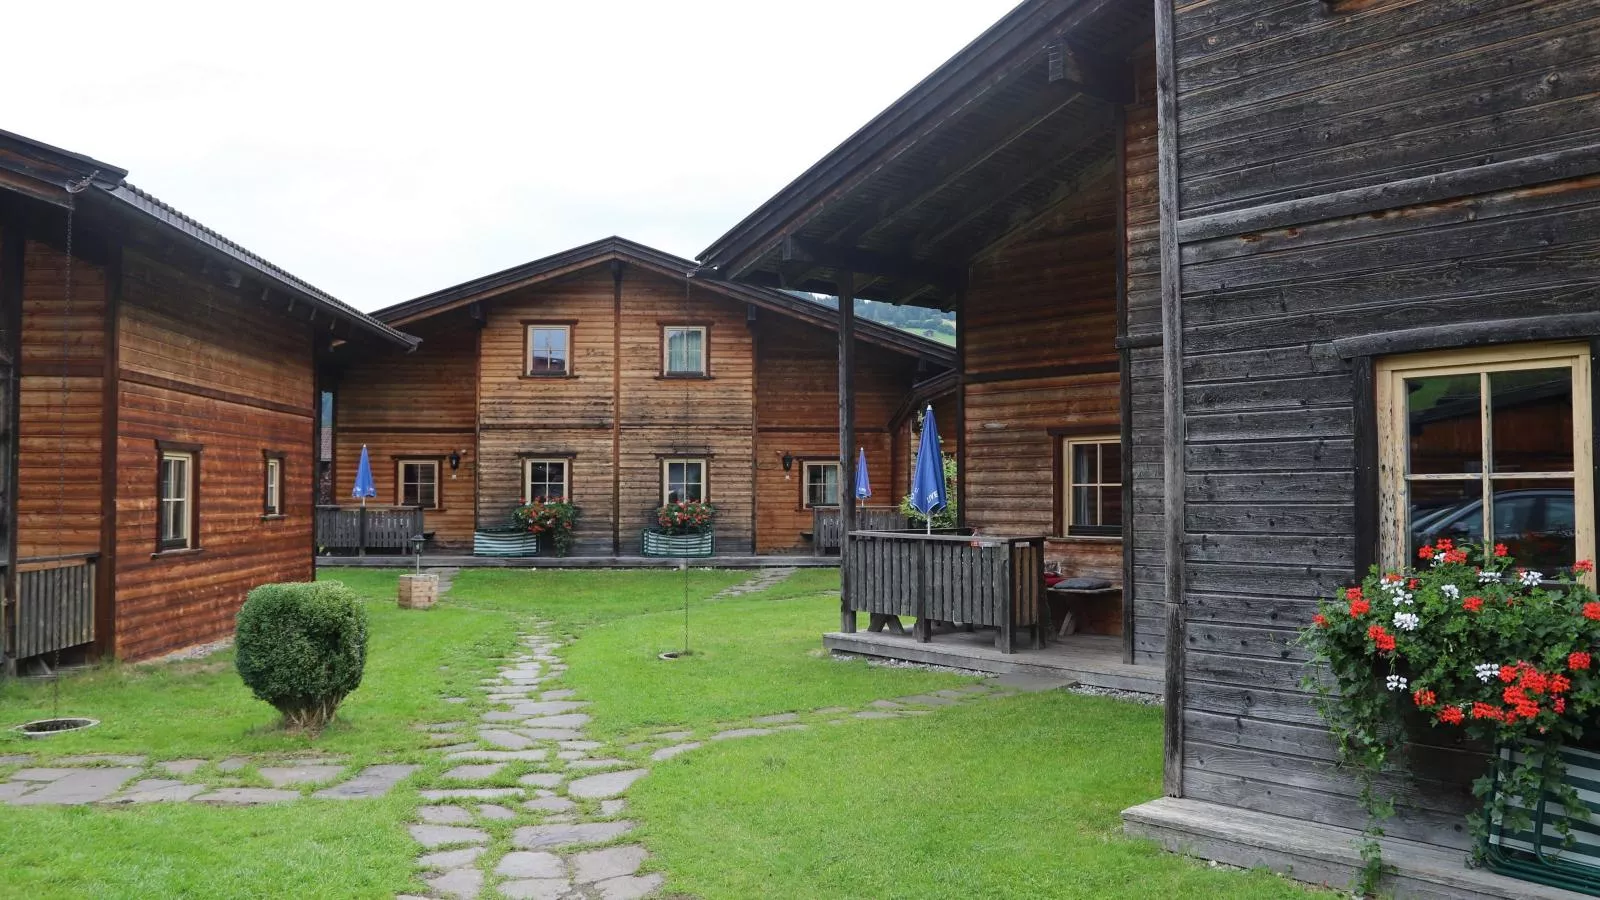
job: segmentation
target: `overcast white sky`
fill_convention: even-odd
[[[7,11],[7,32],[30,39],[7,42],[0,69],[11,88],[0,95],[0,127],[129,169],[131,181],[290,271],[362,309],[370,310],[615,233],[690,258],[1012,8],[1018,0],[625,0],[353,4],[331,0],[240,4],[162,0],[132,4],[92,2],[21,4]]]

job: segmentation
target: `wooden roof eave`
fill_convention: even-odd
[[[831,308],[775,290],[721,279],[700,268],[696,263],[620,237],[611,237],[494,273],[376,311],[373,316],[392,326],[400,327],[522,288],[555,280],[615,260],[671,278],[688,277],[733,300],[776,312],[836,332],[837,317]],[[956,360],[953,348],[894,327],[867,321],[857,322],[857,335],[864,341],[939,365],[954,366]]]
[[[1043,35],[1061,36],[1117,5],[1115,0],[1031,0],[1013,11],[710,246],[699,257],[706,266],[716,268],[723,277],[737,279],[781,253],[784,242],[824,208],[876,174],[972,104],[999,87],[1020,70],[1048,56],[1053,51],[1038,39]]]

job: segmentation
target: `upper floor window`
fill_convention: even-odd
[[[663,372],[667,375],[703,375],[707,374],[706,359],[706,347],[707,329],[703,326],[665,326],[663,330]]]
[[[840,464],[836,462],[808,462],[803,463],[804,487],[804,507],[809,508],[816,506],[837,506],[840,502]]]
[[[542,324],[534,323],[526,325],[526,358],[525,373],[530,376],[565,376],[571,374],[571,326],[562,324]]]
[[[402,459],[397,461],[397,504],[404,506],[418,506],[424,509],[434,510],[440,508],[439,483],[439,459]]]
[[[662,463],[663,483],[663,503],[673,503],[683,501],[705,501],[708,497],[706,479],[706,461],[702,459],[663,459]]]
[[[158,444],[159,463],[158,476],[158,550],[194,549],[197,545],[198,519],[198,477],[199,449],[186,447],[181,449]]]
[[[283,471],[285,455],[280,452],[264,451],[263,516],[281,516],[283,512]]]
[[[1121,444],[1119,436],[1064,439],[1062,458],[1064,467],[1063,488],[1064,533],[1068,535],[1092,535],[1121,536],[1124,517]]]
[[[1385,567],[1412,563],[1420,547],[1443,537],[1459,543],[1503,545],[1519,565],[1548,574],[1570,567],[1575,560],[1595,558],[1589,348],[1580,344],[1510,346],[1414,355],[1382,361],[1378,368],[1378,397],[1381,547]]]
[[[524,498],[529,502],[569,499],[568,470],[568,461],[564,459],[526,459],[524,463]]]

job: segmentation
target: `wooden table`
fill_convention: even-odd
[[[1123,590],[1121,585],[1112,585],[1102,588],[1066,588],[1058,586],[1051,586],[1047,588],[1047,595],[1053,595],[1065,599],[1072,596],[1095,596],[1113,593],[1119,593]],[[1076,617],[1069,607],[1062,616],[1056,637],[1063,637],[1076,632]]]

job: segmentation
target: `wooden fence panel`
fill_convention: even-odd
[[[94,619],[97,554],[20,561],[17,575],[16,646],[13,651],[17,658],[26,658],[86,644],[94,640]]]

